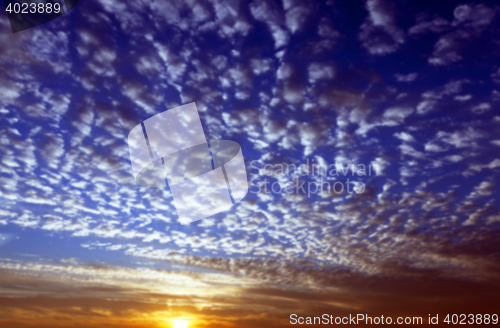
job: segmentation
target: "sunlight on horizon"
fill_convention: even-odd
[[[189,328],[191,322],[185,319],[180,318],[176,318],[172,320],[172,328]]]

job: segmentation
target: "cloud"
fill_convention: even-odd
[[[275,42],[275,50],[287,45],[290,37],[289,32],[283,27],[285,19],[283,12],[276,6],[273,6],[271,2],[261,0],[250,3],[250,10],[252,15],[256,20],[264,22],[268,27]],[[289,11],[288,21],[294,29],[299,28],[292,24],[298,24],[296,17],[296,12],[301,10],[300,8],[296,11]],[[291,2],[286,1],[287,6],[291,5]]]
[[[447,98],[451,96],[461,92],[465,84],[470,83],[469,80],[464,79],[462,80],[453,80],[448,82],[442,86],[436,88],[422,93],[422,99],[417,105],[417,113],[423,115],[433,111],[437,108],[439,108],[439,105],[444,104]]]
[[[450,23],[444,19],[440,17],[436,17],[431,20],[425,19],[428,17],[422,16],[418,16],[417,19],[417,24],[411,27],[408,31],[408,35],[417,35],[430,32],[437,33],[441,33],[449,29]]]
[[[441,131],[436,134],[436,139],[448,144],[458,148],[469,147],[476,147],[476,140],[484,137],[484,135],[479,131],[470,128],[459,131],[456,131],[452,133],[445,132]]]
[[[395,137],[404,141],[409,142],[415,141],[415,138],[409,134],[405,132],[402,132],[394,134]]]
[[[284,0],[283,3],[284,10],[286,11],[285,16],[286,24],[289,30],[293,33],[297,33],[307,21],[311,12],[310,8],[302,2],[298,0]]]
[[[404,75],[400,74],[396,74],[395,77],[398,82],[411,82],[415,80],[418,76],[418,73],[411,73]]]
[[[394,16],[394,4],[388,0],[368,0],[366,3],[366,7],[369,13],[369,16],[361,26],[361,30],[359,34],[359,38],[363,46],[367,49],[370,54],[383,56],[396,51],[405,41],[405,36],[403,31],[395,25]]]
[[[462,44],[472,38],[472,34],[464,30],[459,30],[441,37],[436,43],[432,54],[428,61],[432,65],[448,65],[454,62],[462,60],[464,58],[459,54],[459,50]]]
[[[487,112],[491,109],[491,105],[489,103],[483,102],[485,103],[481,103],[471,108],[471,111],[475,114],[483,114]]]
[[[64,146],[64,141],[61,135],[49,134],[44,135],[44,145],[42,151],[43,156],[47,162],[48,166],[55,169],[59,166],[60,158],[64,155],[65,151]]]
[[[403,298],[405,304],[409,303],[423,313],[436,311],[436,304],[445,304],[450,307],[473,310],[494,311],[495,304],[485,301],[490,292],[498,290],[497,283],[486,289],[484,284],[462,280],[460,290],[455,288],[457,281],[449,282],[436,277],[421,279],[433,271],[423,268],[392,267],[398,271],[406,271],[407,279],[374,280],[365,276],[339,269],[320,267],[313,271],[304,271],[309,265],[308,261],[287,264],[247,259],[228,261],[217,259],[210,261],[210,267],[233,271],[236,275],[220,273],[185,272],[148,268],[131,268],[110,266],[105,263],[85,263],[72,259],[66,259],[60,263],[47,263],[4,260],[0,263],[4,283],[0,304],[5,312],[3,321],[15,326],[20,326],[35,319],[39,326],[55,325],[54,314],[58,323],[77,322],[76,327],[104,326],[119,327],[151,327],[179,317],[189,318],[194,324],[202,323],[207,327],[230,327],[237,323],[239,327],[254,327],[257,321],[268,326],[284,327],[289,324],[276,324],[282,311],[289,313],[306,313],[313,316],[331,312],[333,307],[335,316],[347,316],[354,311],[361,311],[373,315],[384,312],[386,316],[397,317],[406,313],[400,297],[394,297],[401,291],[413,297]],[[316,281],[326,286],[321,291],[308,287],[286,288],[286,279],[281,279],[281,283],[271,284],[265,281],[280,281],[279,275],[286,277],[294,275],[304,283]],[[377,280],[377,295],[367,296],[366,291]],[[437,289],[441,296],[438,303],[431,298]],[[475,289],[474,296],[468,295],[464,290]],[[193,259],[193,263],[203,263],[205,259]]]
[[[477,28],[482,28],[490,24],[497,11],[483,4],[474,5],[468,4],[463,4],[458,6],[454,9],[453,14],[455,19],[452,23],[452,25],[463,25],[468,27]]]
[[[206,326],[272,326],[284,311],[322,312],[363,310],[381,313],[406,313],[402,303],[434,313],[438,307],[484,311],[497,305],[486,301],[498,282],[497,234],[498,204],[492,174],[498,169],[495,106],[495,92],[486,81],[497,80],[498,66],[487,65],[465,79],[461,68],[441,71],[424,61],[407,64],[401,47],[425,59],[427,48],[442,65],[467,57],[467,43],[494,24],[493,8],[466,4],[450,24],[432,13],[418,18],[406,35],[397,22],[411,23],[414,18],[387,1],[366,1],[367,14],[359,31],[350,31],[339,17],[346,14],[341,8],[287,0],[282,4],[266,1],[113,2],[93,2],[74,12],[81,24],[72,28],[49,24],[39,27],[41,59],[21,50],[32,45],[32,34],[19,33],[18,40],[1,30],[0,38],[11,47],[4,47],[0,64],[9,74],[0,76],[1,97],[0,167],[1,227],[21,230],[20,238],[36,233],[46,238],[70,238],[83,248],[61,250],[67,253],[90,252],[110,258],[128,258],[127,268],[117,266],[117,262],[85,264],[83,260],[58,263],[2,261],[3,290],[22,285],[22,301],[17,287],[0,300],[12,318],[43,318],[45,326],[55,326],[51,318],[69,318],[83,326],[139,326],[137,318],[156,320],[173,314],[198,316]],[[255,185],[251,189],[262,188],[229,211],[181,228],[168,189],[149,190],[136,185],[131,173],[126,136],[130,129],[148,117],[188,101],[197,101],[207,138],[239,140]],[[358,195],[343,193],[338,195],[265,193],[273,183],[289,183],[292,175],[267,175],[249,165],[254,160],[260,165],[319,163],[360,163],[377,165],[381,174],[366,177],[334,176],[327,182],[365,183],[366,192]],[[321,181],[319,176],[300,176],[304,184]],[[55,68],[48,60],[60,60],[70,72]],[[351,45],[353,32],[359,39]]]
[[[308,70],[309,82],[312,83],[316,83],[317,81],[326,80],[330,80],[334,78],[335,76],[335,69],[334,65],[327,63],[312,63],[308,65]]]
[[[482,4],[476,5],[465,4],[457,6],[454,10],[453,14],[455,18],[451,25],[456,29],[452,32],[441,36],[434,46],[433,52],[428,61],[430,65],[443,66],[448,65],[463,60],[462,52],[473,40],[481,37],[481,33],[488,27],[496,14],[496,10]]]

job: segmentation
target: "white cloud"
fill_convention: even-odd
[[[268,2],[261,0],[254,2],[250,4],[250,9],[251,13],[254,18],[267,24],[270,31],[275,41],[275,48],[277,49],[287,45],[290,37],[289,33],[283,26],[285,19],[283,13],[277,8],[272,6],[272,2]],[[292,17],[289,21],[292,22]]]
[[[370,54],[383,56],[396,51],[405,41],[405,36],[403,31],[395,25],[393,3],[388,0],[367,0],[366,5],[370,17],[362,24],[359,37],[363,45],[368,51]]]
[[[334,78],[335,76],[335,68],[332,64],[324,63],[312,63],[308,65],[308,70],[309,82],[311,83],[315,83],[316,81],[323,80],[330,80]]]
[[[487,112],[491,109],[491,105],[489,103],[483,102],[485,103],[481,103],[471,108],[471,111],[475,114],[482,114]]]
[[[403,132],[398,132],[400,133],[395,133],[394,136],[399,139],[407,142],[411,142],[415,141],[415,138],[411,135],[409,133]]]
[[[439,33],[446,31],[449,27],[450,23],[441,17],[437,17],[432,20],[422,20],[408,30],[409,35],[416,35],[428,32]]]
[[[449,65],[455,62],[461,61],[463,58],[461,54],[464,47],[474,39],[479,37],[481,33],[491,22],[495,14],[495,10],[482,4],[475,5],[467,4],[457,5],[453,13],[455,18],[451,25],[457,29],[450,33],[441,36],[434,46],[433,52],[427,61],[432,65],[436,65],[440,66]]]
[[[404,75],[400,74],[396,74],[395,77],[398,82],[411,82],[415,80],[418,76],[418,73],[411,73]]]
[[[311,11],[307,5],[307,3],[299,0],[283,0],[283,6],[286,12],[285,15],[286,24],[289,30],[293,33],[295,33],[300,30],[307,20],[309,15]]]

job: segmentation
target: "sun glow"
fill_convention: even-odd
[[[177,318],[172,320],[172,328],[189,328],[189,323],[191,323],[187,320],[179,318]]]

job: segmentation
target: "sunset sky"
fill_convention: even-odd
[[[74,327],[139,328],[292,327],[290,316],[348,315],[423,317],[451,314],[500,314],[500,1],[294,0],[83,0],[72,10],[56,20],[13,34],[4,6],[0,10],[0,328],[43,328]],[[134,181],[126,138],[132,128],[156,114],[195,101],[207,140],[231,140],[240,144],[245,161],[250,192],[229,210],[184,226],[179,222],[169,188],[143,188]],[[281,172],[280,167],[315,165],[333,168],[367,167],[364,175],[352,170],[323,175],[309,171]],[[313,188],[324,182],[352,188],[324,194]],[[291,186],[289,194],[281,188]]]

